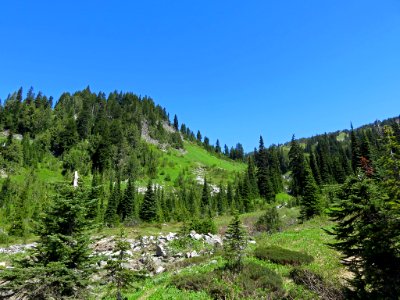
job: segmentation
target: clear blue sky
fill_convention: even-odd
[[[223,144],[233,145],[240,141],[248,152],[258,145],[259,134],[263,135],[266,144],[281,143],[290,140],[292,134],[301,137],[349,127],[350,121],[357,126],[377,120],[398,115],[400,111],[400,2],[396,0],[323,1],[319,0],[290,1],[115,1],[3,1],[0,7],[0,98],[4,100],[8,94],[23,86],[26,92],[30,86],[58,99],[62,92],[82,89],[89,85],[93,91],[109,92],[115,90],[129,91],[150,96],[194,130],[200,129],[214,143],[218,137]]]

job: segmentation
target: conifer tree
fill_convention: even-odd
[[[100,203],[103,199],[101,180],[100,174],[97,173],[99,172],[94,172],[92,180],[91,189],[87,205],[87,217],[92,220],[99,218],[101,219],[101,215],[103,214],[103,209],[104,208],[100,207]]]
[[[140,217],[143,221],[150,222],[156,221],[157,217],[157,206],[156,197],[153,190],[152,182],[150,181],[149,181],[146,192],[145,193],[143,202],[140,209]]]
[[[121,214],[120,216],[122,221],[124,221],[134,216],[134,212],[135,190],[133,180],[131,177],[128,180],[127,186],[125,190],[124,194],[121,200]]]
[[[110,182],[110,195],[108,201],[107,206],[104,217],[104,223],[108,226],[113,226],[117,224],[118,222],[118,209],[120,206],[120,186],[119,179],[118,179],[114,187],[112,179]]]
[[[247,170],[247,174],[249,182],[250,191],[250,195],[252,199],[256,198],[258,195],[258,190],[257,181],[256,170],[254,160],[252,156],[249,156],[248,159]]]
[[[400,257],[398,243],[400,236],[399,214],[390,205],[391,201],[372,180],[360,172],[357,177],[350,177],[343,186],[338,195],[339,200],[331,209],[329,213],[332,219],[337,225],[329,233],[335,236],[337,242],[330,245],[344,255],[343,263],[355,276],[349,281],[353,286],[350,297],[358,299],[396,299],[400,293],[400,278],[398,274],[400,267]]]
[[[208,185],[207,180],[208,179],[204,178],[204,182],[202,191],[201,204],[201,214],[204,216],[209,215],[211,214],[210,205],[210,193]]]
[[[304,184],[303,193],[300,204],[301,208],[300,214],[302,220],[307,220],[320,213],[320,204],[318,192],[318,188],[315,182],[314,178],[310,169],[306,161],[305,177]]]
[[[178,118],[176,114],[174,116],[173,126],[176,131],[180,130],[179,129],[179,127]]]
[[[260,196],[268,201],[272,201],[274,199],[275,195],[274,189],[271,180],[271,176],[269,168],[268,153],[264,146],[264,142],[262,136],[260,136],[259,149],[256,156],[257,172],[257,176],[258,188]]]
[[[106,266],[107,276],[109,280],[109,294],[114,294],[117,300],[128,299],[123,297],[123,292],[133,285],[135,276],[135,272],[123,266],[128,262],[129,256],[127,251],[131,248],[130,244],[126,239],[126,234],[123,227],[121,227],[118,237],[115,240],[114,257],[108,260]]]
[[[299,196],[303,195],[303,189],[305,181],[305,161],[304,154],[303,150],[295,139],[295,136],[293,135],[290,149],[289,153],[289,157],[290,161],[289,166],[292,173],[291,190],[292,195]]]
[[[358,141],[353,128],[353,126],[351,123],[350,139],[351,137],[351,159],[353,171],[355,173],[357,173],[357,168],[361,167],[360,166],[360,150]]]
[[[228,226],[224,239],[224,251],[223,255],[227,262],[226,266],[231,270],[236,272],[241,270],[243,263],[244,251],[246,247],[247,243],[247,238],[246,233],[240,221],[238,213],[235,213],[233,218],[231,222]]]
[[[318,185],[321,185],[322,181],[320,174],[318,165],[315,154],[313,150],[311,150],[310,155],[310,166],[313,176],[315,180]]]
[[[86,199],[85,192],[79,187],[75,189],[70,186],[61,185],[52,205],[42,219],[36,233],[40,237],[37,246],[29,251],[29,255],[25,259],[14,262],[14,268],[0,273],[3,283],[0,287],[0,293],[11,293],[15,299],[62,299],[69,298],[82,299],[87,298],[87,288],[89,284],[89,278],[94,269],[90,246],[89,226],[86,219],[86,211],[84,203]]]

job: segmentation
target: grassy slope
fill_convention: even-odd
[[[325,233],[321,228],[330,228],[333,224],[323,217],[314,219],[303,224],[294,225],[284,231],[270,235],[260,235],[256,237],[257,244],[249,246],[248,251],[249,254],[247,260],[266,266],[282,276],[285,290],[291,294],[296,299],[315,299],[319,297],[303,287],[295,284],[288,276],[290,271],[293,267],[289,266],[284,266],[268,262],[258,260],[251,256],[253,249],[258,245],[277,245],[292,250],[308,253],[314,257],[314,262],[304,267],[323,276],[325,280],[337,285],[344,275],[344,269],[341,267],[339,254],[330,248],[326,244],[333,241],[332,237]],[[210,299],[203,291],[199,293],[182,291],[168,285],[173,275],[171,271],[152,278],[147,279],[139,290],[128,295],[128,300],[141,299]],[[186,268],[181,271],[184,274],[209,272],[215,268],[223,265],[223,260],[218,256],[210,258],[205,264]],[[246,214],[241,217],[244,222],[259,216],[260,212]],[[230,219],[222,217],[216,220],[220,227],[225,226]],[[213,259],[215,263],[209,263]]]
[[[185,149],[184,153],[175,149],[170,149],[166,152],[159,150],[157,150],[160,156],[160,165],[156,182],[165,185],[172,185],[179,175],[180,173],[185,172],[185,177],[189,177],[195,180],[198,175],[202,177],[206,176],[208,180],[215,184],[219,184],[221,181],[225,182],[233,179],[236,173],[244,171],[246,168],[246,164],[226,159],[220,158],[208,152],[203,148],[194,143],[186,142],[184,144]],[[170,177],[170,182],[164,179]]]

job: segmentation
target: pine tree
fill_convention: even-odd
[[[133,217],[134,215],[134,211],[135,191],[134,186],[133,179],[129,178],[128,181],[127,187],[125,190],[123,198],[121,200],[121,220],[123,221]]]
[[[180,130],[179,129],[179,127],[178,118],[176,114],[174,116],[173,126],[176,131]]]
[[[351,137],[351,159],[353,171],[355,173],[357,172],[357,168],[361,167],[360,166],[360,149],[358,141],[356,137],[355,132],[353,128],[353,126],[351,123],[350,139]]]
[[[304,154],[303,150],[295,139],[295,136],[293,135],[290,149],[289,153],[289,157],[290,161],[289,166],[292,173],[291,190],[292,195],[296,196],[300,196],[304,193],[303,189],[305,181],[305,161]]]
[[[0,273],[3,283],[0,287],[0,293],[11,292],[13,297],[17,299],[56,299],[75,298],[82,299],[87,298],[87,288],[89,284],[89,278],[94,270],[94,262],[89,245],[90,241],[89,226],[85,217],[86,213],[84,202],[87,198],[84,191],[80,188],[74,189],[70,186],[63,185],[58,187],[58,191],[53,204],[42,219],[36,233],[40,237],[37,246],[29,251],[29,256],[22,260],[14,262],[14,268]]]
[[[275,198],[275,194],[273,186],[271,180],[271,176],[269,168],[268,153],[264,146],[263,139],[261,135],[260,138],[259,149],[256,156],[257,176],[258,188],[260,196],[267,200],[267,201],[271,201]]]
[[[224,239],[224,251],[223,255],[227,262],[226,265],[230,270],[235,271],[240,271],[242,267],[243,263],[244,251],[246,247],[247,243],[247,239],[245,230],[242,226],[241,222],[237,213],[236,212],[231,222],[228,226]]]
[[[400,293],[400,279],[398,275],[400,268],[400,257],[398,245],[400,234],[399,214],[394,211],[387,196],[382,193],[382,189],[371,179],[360,172],[357,177],[350,177],[343,186],[338,195],[339,200],[331,209],[329,213],[332,219],[337,225],[329,233],[335,236],[337,242],[330,245],[344,255],[343,263],[355,276],[349,281],[353,286],[350,297],[358,299],[396,299]]]
[[[104,221],[105,225],[109,226],[113,226],[117,224],[119,219],[118,214],[118,209],[120,206],[120,183],[119,179],[118,179],[114,187],[112,179],[110,182],[110,195],[108,201],[107,206],[104,217]]]
[[[201,214],[204,216],[210,216],[211,212],[210,201],[210,193],[208,185],[207,180],[208,179],[204,178],[204,182],[202,191],[201,204]]]
[[[256,169],[253,157],[251,156],[248,157],[247,174],[249,182],[250,190],[250,195],[252,199],[256,198],[258,195],[258,189],[257,182]]]
[[[156,198],[153,190],[152,183],[153,182],[149,181],[142,205],[140,211],[140,217],[143,221],[150,222],[156,221],[157,217],[157,207]]]
[[[318,192],[318,188],[315,182],[314,178],[310,169],[306,161],[305,178],[304,183],[303,194],[300,203],[301,208],[300,215],[302,220],[307,220],[320,213],[320,204]]]
[[[130,256],[127,251],[131,249],[130,243],[126,239],[126,234],[123,227],[121,227],[118,237],[115,240],[115,245],[113,258],[108,260],[106,266],[107,276],[109,280],[109,294],[115,294],[117,300],[128,299],[123,297],[123,292],[129,288],[133,286],[134,281],[135,277],[135,272],[123,266],[127,263]]]

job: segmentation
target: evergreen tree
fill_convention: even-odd
[[[210,215],[211,212],[210,207],[210,193],[208,185],[207,180],[208,179],[204,178],[204,182],[202,191],[201,204],[201,213],[203,216]]]
[[[289,157],[290,161],[289,166],[292,173],[291,190],[292,195],[297,196],[301,196],[304,192],[303,188],[305,185],[305,161],[304,154],[303,150],[295,139],[295,136],[293,135],[290,149],[289,153]]]
[[[223,255],[227,262],[226,265],[230,270],[235,271],[240,271],[242,267],[243,263],[244,251],[246,247],[247,243],[247,239],[245,230],[242,226],[241,222],[237,213],[236,212],[231,222],[228,226],[224,239],[224,250]]]
[[[121,227],[118,237],[115,240],[114,257],[108,260],[106,266],[107,276],[109,280],[109,294],[115,294],[117,300],[128,299],[123,297],[123,292],[128,288],[133,286],[135,276],[135,272],[131,270],[124,267],[130,257],[128,251],[131,247],[129,242],[126,239],[126,235],[123,227]]]
[[[178,118],[176,114],[174,116],[173,126],[176,131],[180,130],[179,129],[179,127]]]
[[[306,163],[305,176],[303,192],[300,203],[301,209],[300,214],[302,220],[307,220],[320,213],[320,204],[318,192],[318,188],[315,182],[314,178],[310,169],[307,162]]]
[[[257,176],[258,188],[260,196],[267,200],[267,201],[271,201],[275,198],[275,194],[273,186],[271,181],[271,177],[269,168],[268,153],[264,146],[263,139],[261,135],[260,138],[259,149],[256,156],[257,172]]]
[[[121,218],[123,221],[133,217],[134,213],[134,210],[135,192],[133,180],[129,177],[127,187],[125,190],[124,195],[121,201]]]
[[[152,183],[153,182],[149,181],[142,205],[141,206],[140,213],[140,217],[143,221],[150,222],[156,221],[157,217],[157,204],[155,195],[153,190]]]
[[[108,201],[107,206],[104,217],[104,221],[105,225],[109,226],[113,226],[117,224],[118,222],[118,209],[120,206],[120,183],[119,179],[118,179],[115,185],[116,186],[112,186],[114,185],[112,179],[110,182],[110,195]]]
[[[322,180],[320,174],[318,165],[314,151],[311,150],[310,155],[310,167],[314,178],[317,184],[320,185],[322,184]]]
[[[350,139],[351,137],[351,159],[353,171],[355,173],[357,172],[357,168],[360,167],[360,151],[359,144],[354,131],[353,126],[351,123]]]
[[[399,214],[394,212],[386,196],[374,182],[360,172],[357,177],[350,177],[343,186],[338,196],[339,200],[331,209],[329,215],[337,224],[330,233],[334,235],[337,242],[330,245],[335,249],[341,252],[344,256],[343,263],[355,276],[350,281],[353,287],[351,293],[353,298],[360,299],[396,299],[400,293],[400,279],[398,275],[400,268],[400,257],[398,245],[400,234]]]
[[[257,182],[256,169],[253,157],[251,156],[248,157],[247,171],[247,175],[249,183],[250,193],[250,197],[253,199],[257,197],[258,195],[258,189]]]
[[[86,204],[87,210],[87,217],[92,220],[98,218],[102,219],[101,218],[103,212],[101,207],[100,206],[100,202],[102,201],[103,197],[102,189],[103,189],[101,182],[100,174],[97,173],[99,172],[94,172],[92,180],[91,189],[87,205]]]
[[[75,298],[84,299],[89,285],[89,278],[94,269],[94,263],[89,245],[90,240],[88,224],[85,217],[86,213],[84,202],[86,198],[84,191],[80,188],[74,189],[70,186],[59,186],[57,195],[53,204],[42,219],[36,233],[40,237],[37,246],[29,251],[29,256],[22,260],[14,262],[14,268],[0,273],[3,283],[0,287],[0,293],[11,293],[15,299],[56,299]]]
[[[215,152],[217,153],[221,153],[221,148],[219,140],[217,139],[215,148]]]

